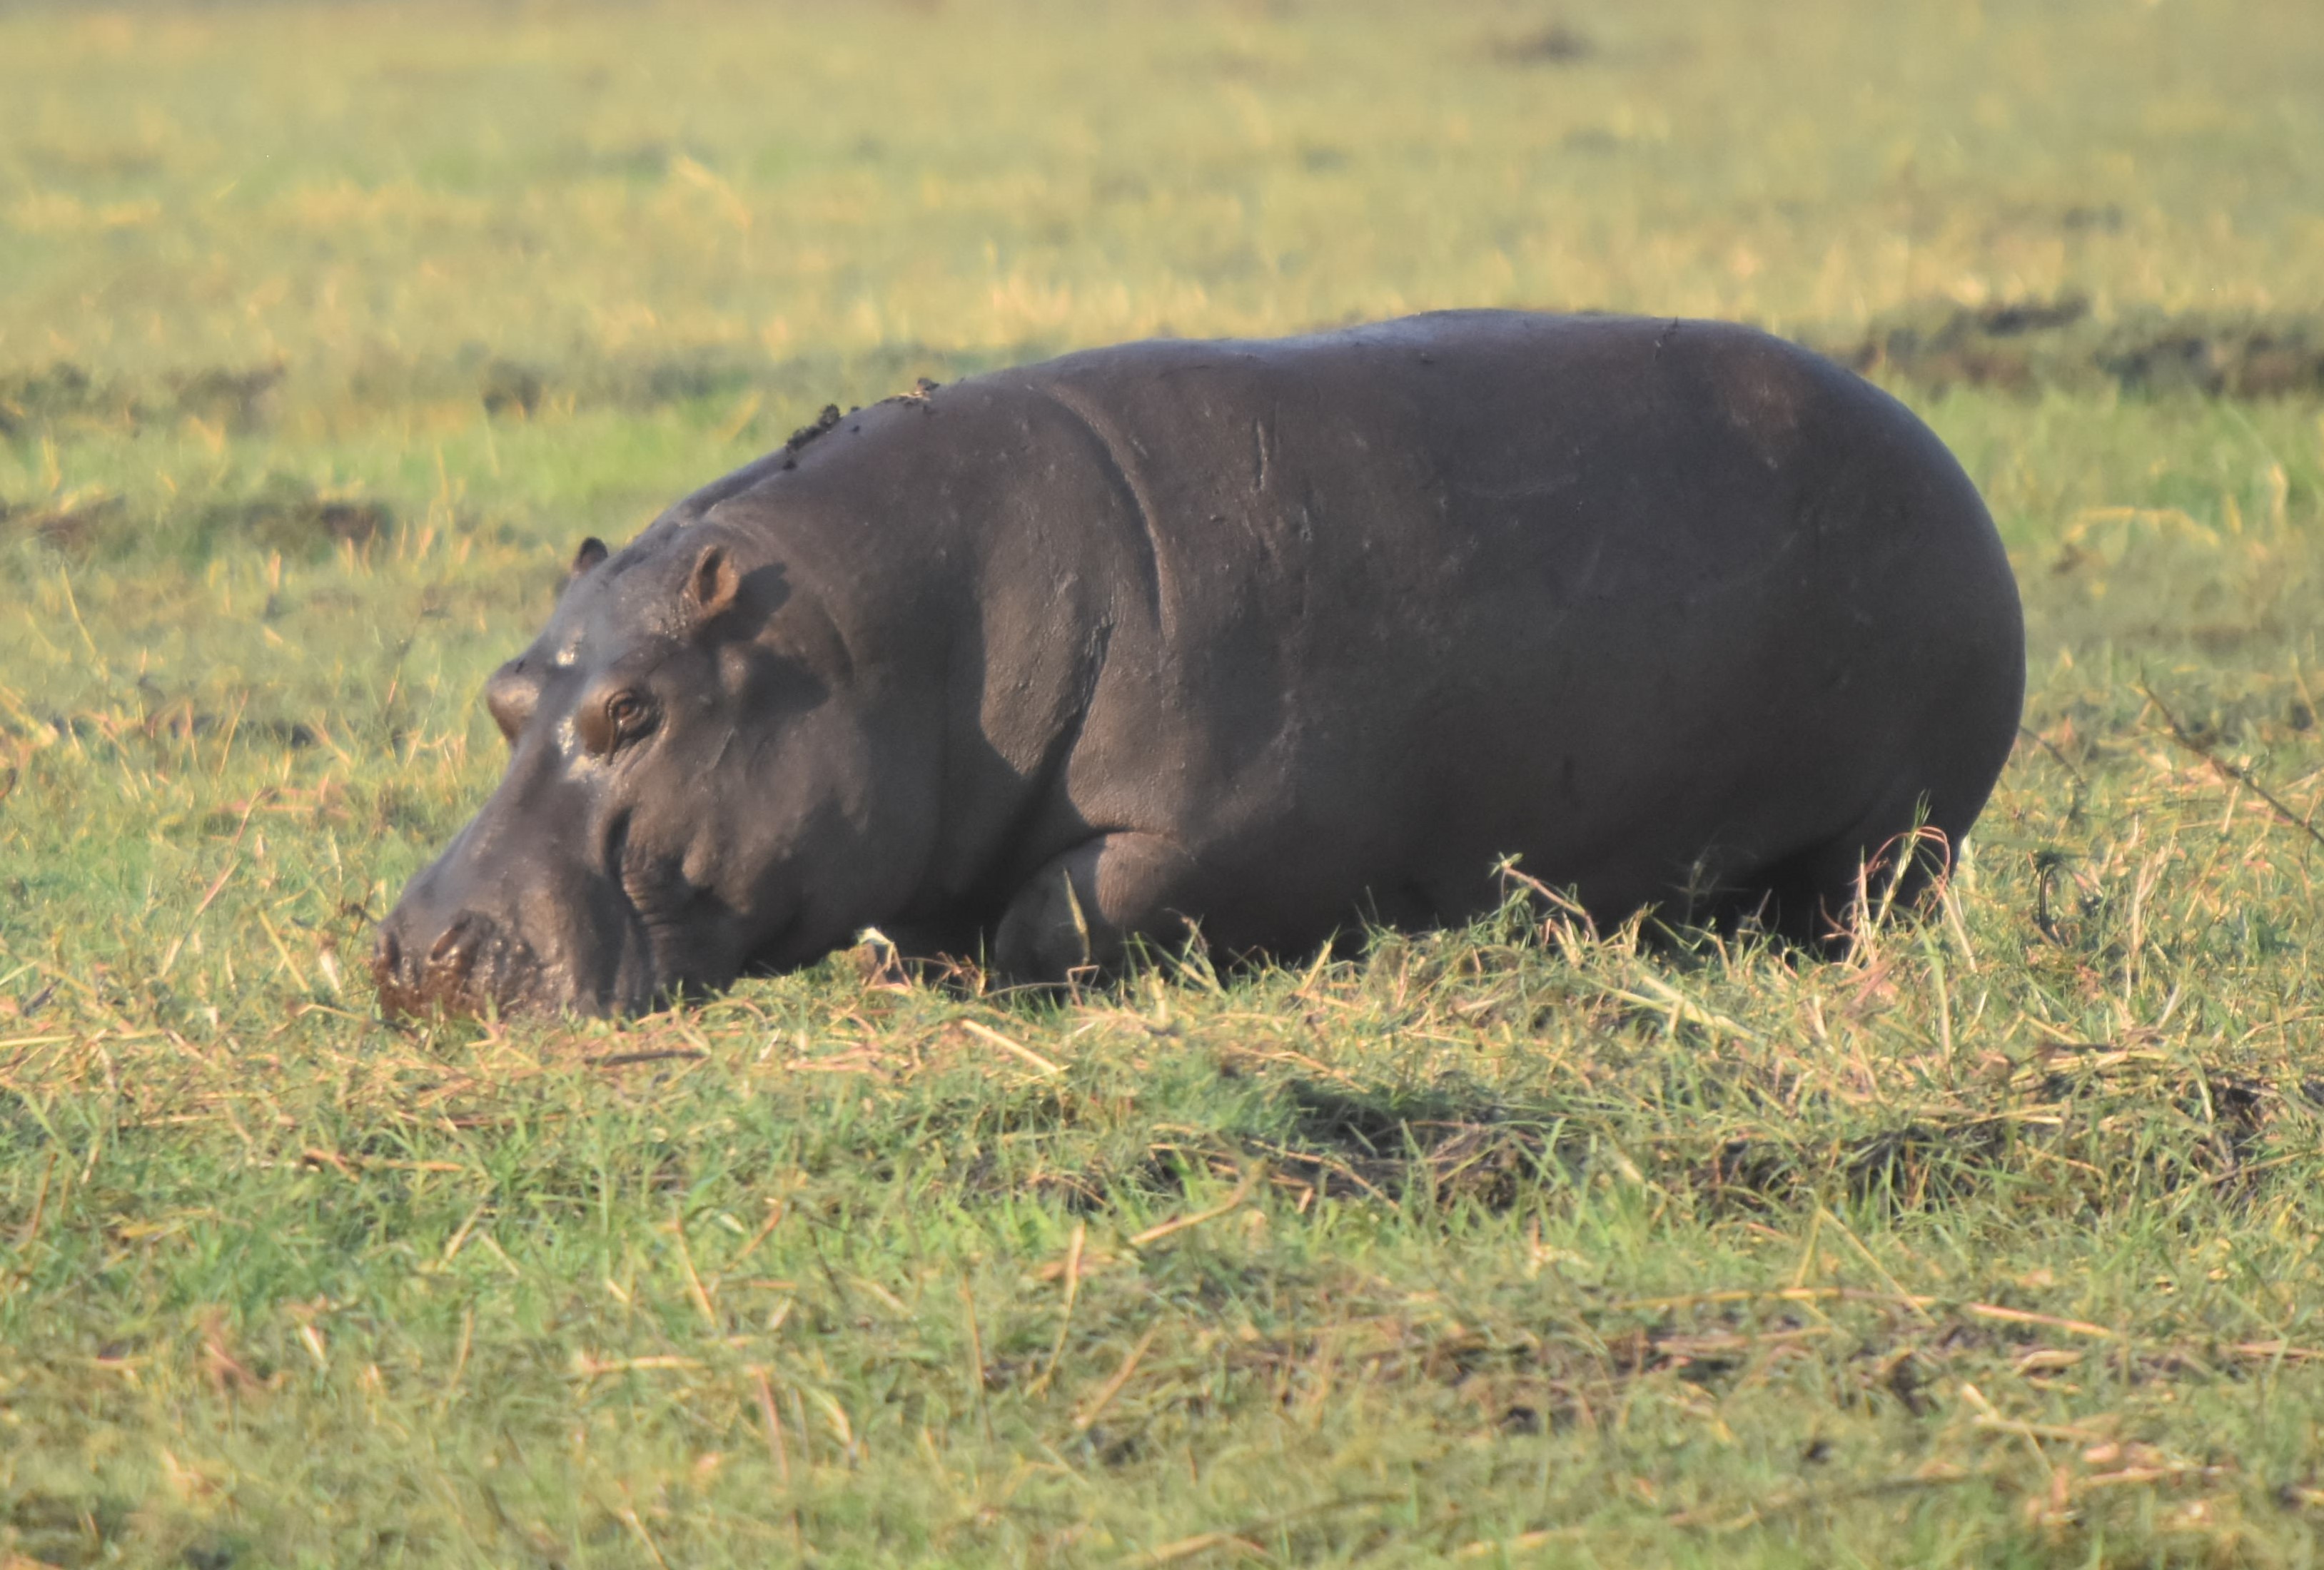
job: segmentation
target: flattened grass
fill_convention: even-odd
[[[2324,1514],[2318,934],[2324,420],[2296,385],[2238,401],[2085,372],[2144,311],[2305,321],[2317,311],[2319,16],[2297,6],[2168,5],[1621,13],[940,8],[20,8],[1,19],[0,397],[0,1552],[50,1565],[902,1563],[2309,1563]],[[475,684],[535,626],[578,535],[613,537],[838,400],[1140,331],[1280,331],[1428,304],[1601,305],[1754,316],[1843,344],[1871,339],[1991,499],[2025,589],[2034,667],[2025,739],[1938,920],[1884,928],[1846,964],[1571,932],[1525,902],[1465,932],[1381,938],[1356,958],[1220,978],[1197,962],[1070,999],[1001,997],[894,976],[873,948],[634,1025],[384,1026],[361,975],[369,923],[478,800],[499,761]],[[2091,306],[2006,376],[1906,363],[1897,323],[1959,357],[1950,312],[2081,295]]]

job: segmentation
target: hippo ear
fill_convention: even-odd
[[[605,560],[608,555],[608,548],[601,539],[592,537],[584,539],[577,550],[570,566],[568,578],[576,578],[590,571]]]
[[[741,589],[741,574],[729,557],[724,546],[713,543],[704,547],[687,578],[681,596],[688,624],[699,629],[719,617],[735,603]]]

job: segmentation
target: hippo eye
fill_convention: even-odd
[[[604,712],[610,745],[608,750],[637,737],[650,728],[651,716],[650,707],[644,699],[632,691],[624,690],[614,693],[605,700]]]

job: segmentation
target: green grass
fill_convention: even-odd
[[[2311,1565],[2324,1511],[2324,982],[2317,963],[2324,762],[2324,392],[2213,399],[2090,368],[2124,334],[2305,333],[2324,299],[2324,11],[2249,0],[1755,6],[1683,0],[1661,7],[152,5],[0,11],[0,1564],[23,1565],[1744,1564]],[[871,949],[633,1025],[383,1026],[362,974],[370,923],[489,788],[501,752],[475,684],[534,629],[579,535],[622,537],[672,496],[770,445],[816,409],[1043,352],[1151,332],[1274,332],[1440,304],[1597,306],[1741,316],[1842,345],[2002,303],[2072,298],[2091,315],[2007,361],[1882,359],[1987,491],[2025,586],[2031,728],[1937,920],[1885,926],[1846,964],[1572,933],[1521,903],[1468,932],[1379,939],[1360,958],[1217,978],[1198,962],[1069,999],[1023,1000],[895,978]]]

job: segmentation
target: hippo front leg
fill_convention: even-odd
[[[1052,859],[1031,877],[1010,902],[996,931],[990,957],[994,969],[1007,977],[1028,981],[1064,981],[1078,971],[1118,966],[1132,935],[1173,944],[1183,941],[1190,929],[1179,908],[1194,868],[1192,859],[1174,841],[1158,835],[1122,831],[1101,836]]]

